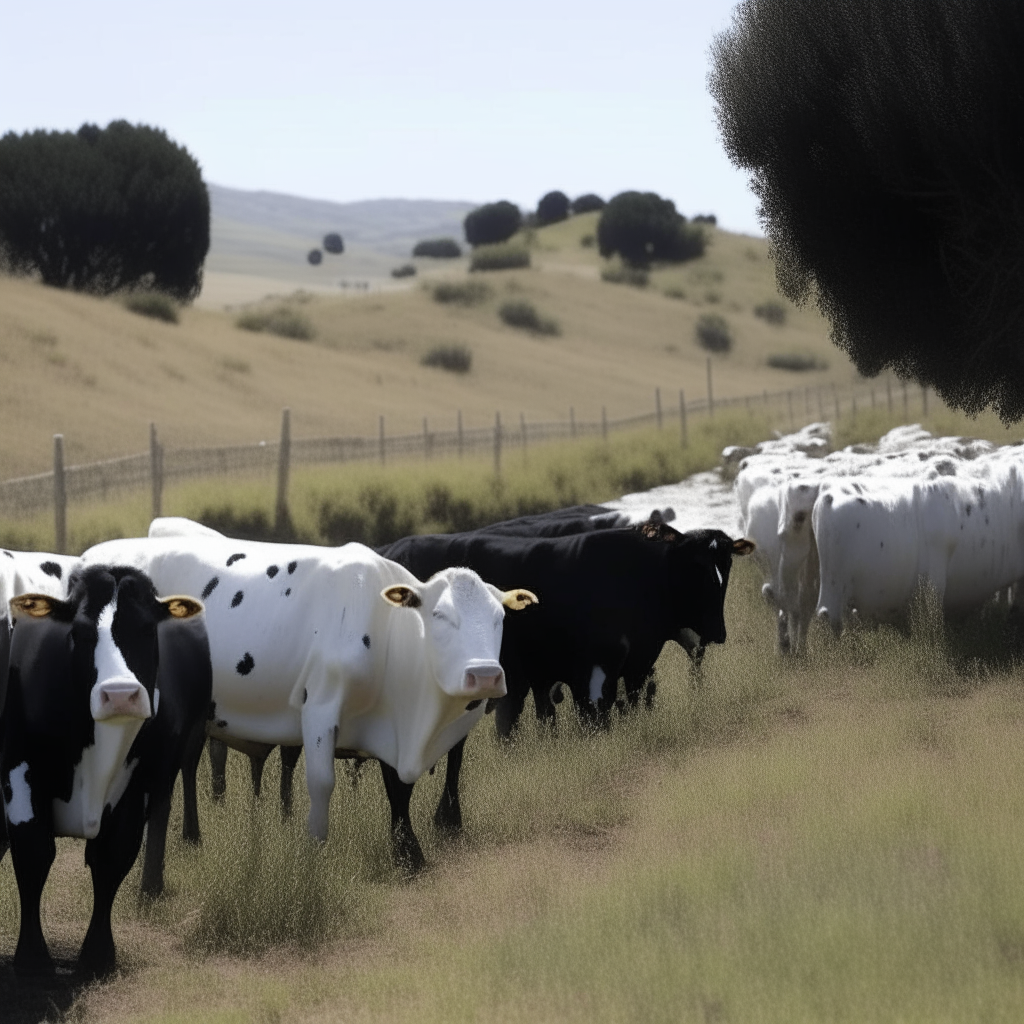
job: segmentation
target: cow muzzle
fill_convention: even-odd
[[[98,722],[119,718],[125,718],[145,720],[152,716],[152,708],[149,696],[146,690],[137,680],[130,678],[115,678],[96,684],[93,688],[90,700],[90,708],[93,719]]]
[[[497,662],[485,662],[469,665],[465,670],[463,678],[463,693],[473,699],[497,699],[505,696],[507,692],[504,671]]]

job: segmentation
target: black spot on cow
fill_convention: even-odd
[[[227,728],[228,724],[227,720],[222,719],[218,719],[215,724],[217,728]]]
[[[880,544],[880,548],[884,548],[884,541],[881,541]]]
[[[279,567],[276,565],[272,565],[267,567],[266,572],[267,576],[272,579],[277,575],[279,571]]]
[[[13,559],[15,557],[14,556],[10,551],[4,550],[3,553],[6,557]]]
[[[231,601],[231,607],[234,608],[241,604],[243,599],[244,595],[243,591],[239,590],[234,595]]]
[[[969,517],[971,515],[972,509],[972,505],[968,504],[965,508],[966,515]]]
[[[481,699],[476,699],[466,704],[465,711],[471,711],[478,707],[482,703]]]
[[[203,600],[207,599],[217,587],[219,583],[219,577],[215,576],[206,584],[203,590],[201,596]]]
[[[288,564],[287,569],[288,574],[293,574],[297,567],[297,561],[293,561]]]
[[[211,700],[207,716],[207,721],[213,721],[216,716],[216,702]]]
[[[362,637],[362,642],[365,648],[370,649],[371,645],[371,640],[369,634],[364,634]]]
[[[239,674],[244,676],[249,674],[253,670],[255,663],[251,653],[246,652],[241,660],[236,664],[236,670]]]
[[[302,702],[304,705],[307,701],[308,697],[308,692],[306,688],[304,688],[303,693],[303,697]]]
[[[285,592],[285,596],[290,596],[291,592],[291,588],[287,588]]]
[[[58,563],[51,561],[46,561],[40,564],[40,569],[47,575],[55,578],[59,580],[62,579],[62,568]]]
[[[322,737],[318,736],[317,739],[317,748],[321,747],[321,743]]]
[[[858,497],[857,502],[863,505],[867,504],[866,500],[862,497]]]
[[[229,567],[236,562],[246,557],[246,553],[237,553],[233,554],[227,559],[226,566]]]

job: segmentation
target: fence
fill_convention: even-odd
[[[380,417],[376,436],[292,439],[289,409],[283,411],[279,442],[196,448],[165,448],[158,438],[156,425],[151,425],[149,452],[76,466],[64,466],[63,435],[54,435],[54,471],[0,482],[0,519],[34,514],[49,508],[54,510],[57,552],[66,548],[66,513],[68,502],[110,497],[122,491],[151,488],[153,517],[161,515],[163,489],[167,482],[214,475],[275,473],[277,478],[276,523],[280,525],[287,520],[287,493],[291,465],[377,460],[380,464],[411,458],[432,458],[488,451],[493,453],[494,469],[499,475],[504,452],[552,440],[608,436],[609,432],[654,425],[663,430],[667,422],[677,421],[681,444],[686,446],[689,420],[695,415],[713,416],[717,410],[767,411],[783,429],[794,429],[814,419],[831,419],[881,405],[909,417],[911,396],[907,386],[889,381],[870,387],[817,386],[727,398],[714,398],[711,364],[708,360],[706,397],[687,400],[683,390],[663,405],[661,388],[655,388],[653,409],[635,415],[611,419],[603,406],[600,420],[580,420],[570,407],[568,420],[529,423],[521,413],[518,423],[505,423],[497,412],[493,426],[464,428],[460,410],[453,430],[431,430],[425,417],[422,431],[413,434],[387,435],[384,415]],[[921,388],[913,404],[927,414],[928,391]]]

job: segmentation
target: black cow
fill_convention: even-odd
[[[625,528],[634,524],[627,512],[609,509],[600,505],[588,504],[574,506],[543,513],[528,515],[484,526],[473,532],[480,532],[528,537],[557,537],[608,529]],[[652,512],[649,521],[668,523],[676,516],[672,508]],[[379,553],[386,555],[388,546],[377,549]]]
[[[201,603],[187,596],[158,599],[150,578],[134,569],[93,566],[73,573],[66,601],[33,593],[10,601],[15,626],[11,644],[7,699],[0,721],[0,780],[21,908],[21,927],[13,965],[18,972],[45,972],[53,969],[40,921],[40,897],[55,855],[55,835],[87,838],[85,857],[93,878],[93,915],[78,958],[80,969],[92,977],[109,972],[117,962],[109,915],[116,892],[138,855],[147,818],[166,821],[174,780],[188,749],[198,758],[211,699],[211,668]],[[162,868],[163,846],[153,843],[147,853],[147,872]]]

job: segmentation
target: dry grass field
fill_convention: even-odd
[[[497,410],[505,421],[566,419],[572,406],[580,419],[623,416],[653,408],[656,386],[671,405],[680,387],[693,397],[705,395],[705,353],[694,341],[695,322],[707,312],[725,316],[736,340],[732,354],[713,357],[717,397],[854,379],[855,373],[845,357],[828,343],[826,325],[814,311],[790,309],[786,324],[775,327],[754,315],[754,307],[778,296],[764,240],[714,231],[705,257],[680,266],[655,270],[644,290],[600,280],[600,256],[579,241],[596,229],[593,213],[535,232],[530,269],[472,274],[488,288],[485,300],[472,308],[434,302],[430,286],[440,279],[467,280],[467,261],[419,261],[420,273],[407,288],[361,294],[301,294],[265,301],[254,308],[292,306],[312,323],[316,336],[308,342],[241,330],[234,324],[240,309],[185,308],[177,325],[164,323],[129,312],[118,302],[50,289],[28,281],[0,277],[0,480],[46,470],[52,461],[52,434],[64,433],[68,464],[146,450],[151,420],[168,446],[250,442],[277,437],[281,407],[292,408],[294,436],[374,435],[382,413],[390,433],[419,431],[425,416],[436,428],[451,427],[460,408],[467,427],[492,424]],[[559,336],[537,336],[502,323],[497,310],[508,299],[524,299],[560,326]],[[465,345],[472,353],[472,370],[465,375],[423,366],[419,360],[434,345]],[[802,352],[827,362],[828,369],[801,373],[767,367],[770,354]]]

